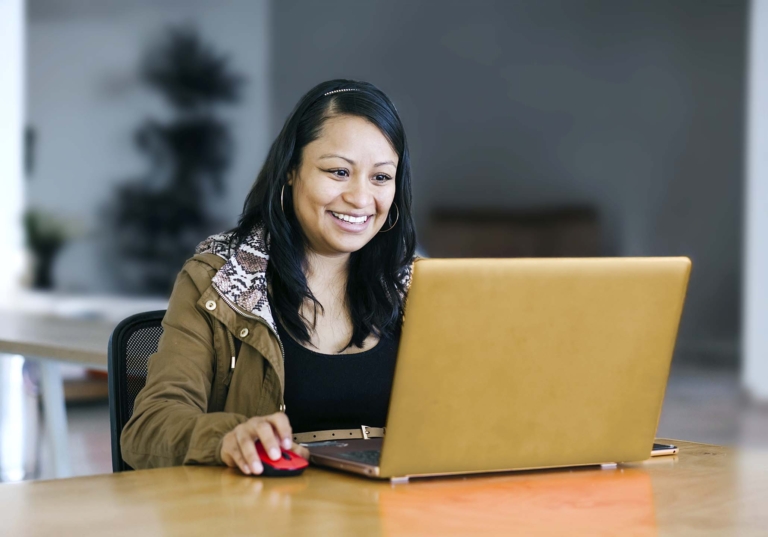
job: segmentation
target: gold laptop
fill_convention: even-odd
[[[372,477],[402,479],[412,477],[532,469],[640,461],[649,457],[659,419],[691,266],[689,258],[603,258],[593,259],[423,259],[416,262],[407,303],[384,439],[308,443],[312,462]]]

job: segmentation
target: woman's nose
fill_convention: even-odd
[[[362,178],[355,178],[355,179],[347,183],[348,187],[343,194],[342,197],[346,202],[356,207],[363,208],[372,204],[374,199],[367,181]]]

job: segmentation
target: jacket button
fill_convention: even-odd
[[[249,332],[250,331],[246,328],[244,328],[240,330],[239,335],[242,338],[244,338],[248,336]]]
[[[206,302],[205,306],[207,310],[212,311],[216,309],[216,302],[212,300],[210,300]]]

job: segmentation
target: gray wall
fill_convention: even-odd
[[[134,148],[133,133],[145,118],[167,118],[169,106],[138,80],[138,67],[146,46],[172,25],[190,23],[198,27],[202,38],[219,52],[230,56],[233,68],[247,77],[241,104],[221,109],[221,115],[231,126],[236,151],[228,173],[226,194],[209,200],[211,213],[223,222],[222,229],[235,224],[244,200],[270,145],[270,85],[268,77],[270,56],[269,1],[242,0],[130,0],[66,0],[29,0],[27,52],[28,122],[37,132],[34,170],[26,184],[27,206],[47,211],[68,222],[76,233],[57,259],[54,277],[60,292],[120,292],[107,258],[110,231],[104,228],[101,212],[114,194],[114,186],[146,172],[147,159]]]
[[[417,224],[423,228],[433,207],[532,207],[589,202],[600,209],[604,232],[604,252],[617,255],[689,255],[695,265],[677,351],[682,358],[735,364],[737,356],[740,269],[741,264],[742,122],[746,8],[744,2],[684,1],[512,1],[434,2],[406,0],[363,2],[347,0],[273,2],[272,17],[273,136],[301,94],[321,80],[340,77],[372,81],[392,97],[404,120],[411,143]]]

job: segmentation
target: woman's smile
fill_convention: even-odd
[[[342,230],[350,232],[359,232],[365,230],[373,219],[373,215],[354,215],[349,213],[345,213],[332,211],[328,211],[335,222]]]

